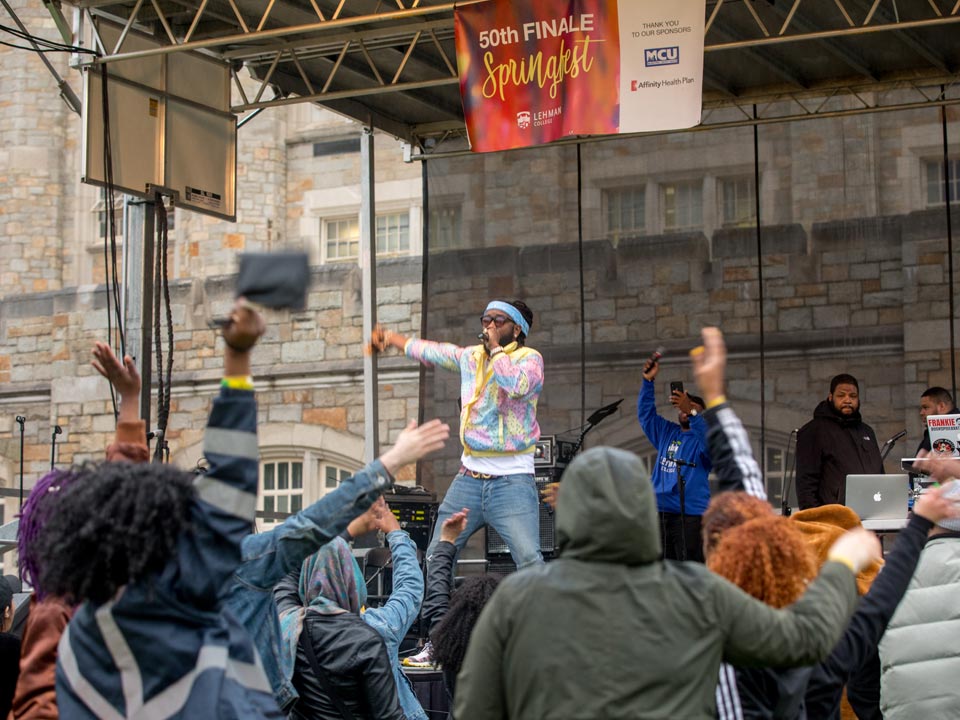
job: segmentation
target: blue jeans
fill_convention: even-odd
[[[442,523],[464,507],[469,510],[467,526],[455,541],[458,552],[462,549],[472,535],[488,524],[497,531],[509,547],[512,557],[518,569],[526,566],[543,562],[540,546],[539,527],[539,499],[534,476],[530,474],[517,474],[488,479],[479,479],[459,473],[454,479],[442,502],[431,541],[427,551],[428,563],[435,547],[439,543]]]

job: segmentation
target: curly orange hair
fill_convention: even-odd
[[[817,576],[818,562],[799,530],[784,517],[771,515],[767,517],[756,518],[726,532],[707,560],[708,568],[729,580],[757,599],[775,608],[783,608],[795,602],[804,592],[808,583]]]
[[[772,516],[772,509],[766,501],[741,491],[728,491],[716,495],[711,501],[702,519],[702,530],[704,538],[704,551],[707,556],[717,545],[725,532],[754,518]]]

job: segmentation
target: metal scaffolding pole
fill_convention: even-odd
[[[134,359],[141,376],[140,416],[150,429],[152,368],[152,345],[153,325],[152,321],[155,243],[155,202],[137,199],[128,203],[129,233],[124,233],[124,289],[125,293],[124,314],[128,352]]]
[[[364,128],[361,138],[361,215],[360,228],[363,322],[363,338],[369,338],[377,321],[376,284],[376,225],[374,179],[375,161],[373,127]],[[364,404],[365,462],[369,463],[379,456],[378,368],[376,352],[364,355]]]

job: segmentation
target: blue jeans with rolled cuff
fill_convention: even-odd
[[[543,562],[540,546],[539,517],[539,497],[533,474],[516,474],[485,478],[477,478],[461,473],[455,477],[441,504],[433,534],[427,552],[428,563],[440,538],[442,523],[464,507],[469,510],[467,525],[455,542],[458,552],[462,549],[472,535],[488,524],[497,531],[509,547],[513,559],[518,569]]]

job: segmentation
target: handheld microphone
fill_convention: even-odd
[[[477,335],[477,339],[482,341],[486,341],[488,338],[488,336],[486,332],[482,332]]]
[[[665,353],[665,348],[662,346],[658,346],[650,356],[644,366],[644,372],[649,372],[659,361]]]

